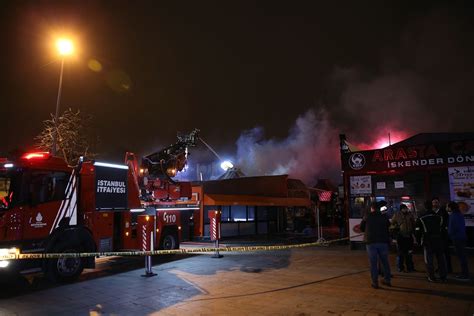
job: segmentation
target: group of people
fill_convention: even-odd
[[[434,263],[434,257],[437,262],[437,270],[440,282],[446,282],[448,273],[452,273],[451,258],[449,252],[449,244],[451,240],[461,265],[461,274],[455,277],[460,280],[469,280],[468,262],[465,248],[467,240],[464,217],[455,201],[447,204],[446,208],[441,207],[440,200],[436,197],[425,203],[425,212],[417,218],[408,208],[405,204],[401,204],[399,210],[390,219],[383,211],[387,207],[382,203],[373,202],[370,207],[370,211],[363,219],[360,226],[365,235],[366,246],[369,259],[372,284],[372,288],[378,288],[379,264],[381,264],[384,278],[383,285],[391,286],[391,272],[388,258],[390,239],[395,238],[397,245],[397,271],[414,272],[415,270],[412,253],[415,244],[423,246],[427,277],[430,282],[436,282]]]

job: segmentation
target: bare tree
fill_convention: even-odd
[[[98,143],[98,138],[95,134],[92,124],[93,117],[89,115],[83,115],[79,110],[73,111],[70,107],[58,117],[57,132],[57,137],[56,152],[62,156],[68,165],[76,165],[80,156],[89,158],[93,158],[97,155],[94,150]],[[50,151],[53,145],[53,136],[55,128],[54,116],[51,114],[51,119],[43,121],[44,127],[41,133],[35,138],[37,147],[43,150]]]

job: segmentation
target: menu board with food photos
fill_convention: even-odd
[[[461,211],[465,216],[467,226],[474,226],[474,166],[462,166],[460,167],[454,167],[448,168],[449,181],[450,187],[450,194],[451,200],[457,202]]]
[[[371,177],[370,175],[366,175],[364,176],[351,176],[350,179],[350,194],[354,196],[355,195],[371,195],[372,193],[372,188]]]

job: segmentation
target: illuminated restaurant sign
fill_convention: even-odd
[[[381,149],[342,154],[343,171],[368,171],[372,170],[377,171],[430,167],[446,167],[454,165],[469,164],[474,163],[474,140],[460,141],[448,143],[434,143],[425,145],[409,146],[393,146]]]

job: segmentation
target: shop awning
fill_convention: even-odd
[[[208,206],[217,205],[223,206],[230,205],[238,205],[261,206],[272,206],[295,207],[310,207],[311,203],[310,199],[306,198],[297,198],[275,197],[254,196],[250,195],[234,195],[212,194],[204,194],[204,205]]]

